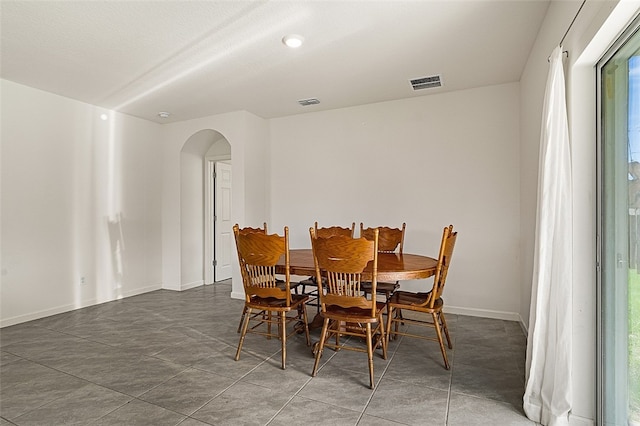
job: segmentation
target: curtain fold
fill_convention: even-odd
[[[528,418],[543,425],[550,426],[568,425],[572,401],[571,376],[572,334],[572,232],[571,157],[567,115],[562,46],[557,46],[551,55],[543,110],[539,160],[538,193],[533,276],[526,364],[526,388],[523,400],[523,407]]]

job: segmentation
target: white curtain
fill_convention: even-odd
[[[545,96],[542,122],[539,161],[538,195],[533,277],[526,365],[526,388],[523,400],[523,407],[529,419],[547,426],[568,425],[572,401],[571,376],[572,334],[572,232],[571,159],[568,129],[562,47],[557,46],[549,59],[550,65]]]

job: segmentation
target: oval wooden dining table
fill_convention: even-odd
[[[378,266],[377,281],[395,281],[419,279],[425,279],[435,274],[437,264],[437,260],[433,258],[416,254],[398,253],[378,253]],[[315,267],[313,257],[312,249],[290,249],[290,274],[295,275],[315,275]],[[284,273],[285,262],[282,256],[277,265],[276,273]],[[372,266],[368,265],[363,275],[365,280],[370,275]]]
[[[433,258],[416,254],[398,253],[378,253],[378,262],[377,281],[389,281],[393,282],[397,281],[429,278],[435,274],[437,264],[437,260]],[[304,275],[315,276],[315,267],[312,250],[310,249],[290,249],[290,274],[295,275]],[[314,329],[322,326],[322,318],[318,313],[309,325],[310,328]],[[285,260],[282,256],[276,266],[276,273],[285,274]],[[363,274],[363,280],[370,280],[372,265],[369,264]]]

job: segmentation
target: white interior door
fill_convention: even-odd
[[[214,279],[216,282],[231,278],[232,274],[231,268],[232,254],[232,235],[231,212],[231,165],[220,162],[215,162],[215,215],[214,219],[215,237],[215,274]]]

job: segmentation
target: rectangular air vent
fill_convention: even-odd
[[[301,106],[305,106],[319,104],[320,102],[318,99],[314,98],[311,98],[307,99],[299,100],[298,102]]]
[[[423,77],[409,80],[414,90],[418,90],[430,88],[436,88],[442,86],[442,81],[440,75],[435,75],[433,76]]]

